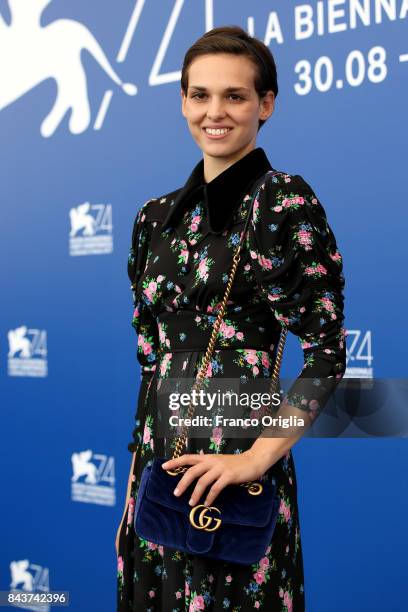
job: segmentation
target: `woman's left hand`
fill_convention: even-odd
[[[162,464],[163,469],[173,469],[180,466],[193,465],[184,474],[180,480],[174,492],[177,497],[183,494],[190,484],[198,477],[198,481],[193,491],[189,504],[193,506],[198,503],[203,492],[212,483],[203,505],[211,505],[222,489],[228,485],[244,483],[258,479],[263,475],[268,468],[253,451],[250,449],[238,454],[206,454],[202,453],[192,454],[185,454],[175,459],[171,459]]]

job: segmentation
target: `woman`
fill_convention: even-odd
[[[181,79],[182,109],[190,130],[203,155],[182,188],[144,203],[134,223],[128,271],[134,293],[134,326],[138,334],[138,359],[143,369],[133,443],[128,446],[133,455],[124,514],[117,536],[118,570],[117,611],[142,611],[227,610],[244,612],[255,609],[301,611],[305,609],[303,567],[295,469],[290,448],[302,434],[278,438],[226,438],[218,427],[209,439],[189,438],[187,450],[177,459],[169,461],[168,467],[183,465],[188,467],[178,485],[180,496],[192,481],[196,483],[192,504],[212,504],[223,487],[253,480],[264,474],[275,481],[281,502],[273,538],[259,563],[247,566],[190,555],[143,540],[135,533],[133,525],[135,501],[143,468],[157,456],[173,457],[172,441],[156,435],[157,418],[153,396],[162,378],[195,378],[201,365],[224,292],[235,249],[251,199],[252,185],[266,175],[257,193],[245,243],[207,376],[245,380],[271,377],[281,328],[285,327],[299,337],[304,353],[304,367],[285,399],[293,414],[312,422],[345,372],[342,259],[324,210],[310,186],[299,176],[273,170],[262,148],[255,146],[258,130],[272,114],[278,90],[275,63],[268,48],[238,27],[221,27],[206,33],[189,49],[184,60]]]

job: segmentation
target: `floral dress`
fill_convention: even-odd
[[[281,328],[285,327],[298,337],[304,356],[303,368],[285,397],[286,401],[316,417],[344,373],[346,364],[342,259],[322,205],[311,188],[301,176],[273,170],[262,148],[255,148],[208,183],[203,180],[203,159],[197,164],[183,188],[147,202],[140,208],[135,219],[128,262],[128,273],[132,284],[134,309],[132,323],[138,335],[137,355],[141,368],[141,383],[132,441],[127,448],[136,454],[127,514],[120,533],[117,572],[117,612],[172,612],[213,611],[247,612],[254,609],[288,612],[305,611],[305,591],[295,468],[291,450],[269,468],[265,475],[275,483],[280,500],[279,514],[273,536],[259,562],[247,566],[188,554],[147,541],[135,534],[134,513],[142,471],[157,456],[171,458],[174,448],[170,440],[156,435],[157,419],[154,392],[165,378],[195,377],[198,373],[225,290],[234,252],[253,196],[255,200],[238,267],[206,377],[235,378],[242,382],[271,377]],[[254,438],[227,438],[221,427],[215,427],[208,439],[190,437],[183,453],[242,453],[253,445]],[[260,186],[253,195],[251,186],[264,176]]]

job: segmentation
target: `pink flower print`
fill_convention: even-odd
[[[289,592],[285,590],[283,600],[284,604],[287,608],[288,612],[292,612],[292,598]]]
[[[159,321],[158,325],[159,339],[159,340],[161,344],[164,344],[165,342],[166,336],[165,338],[165,333],[163,329],[162,325]]]
[[[133,520],[135,505],[135,499],[132,497],[130,497],[128,507],[127,521],[127,525],[131,525]]]
[[[264,367],[268,368],[270,365],[270,360],[268,354],[264,353],[262,355],[261,362]]]
[[[258,256],[256,252],[251,250],[250,253],[251,258],[253,259],[257,259],[258,257]]]
[[[256,376],[257,376],[259,372],[259,368],[257,366],[253,366],[252,371],[255,377]]]
[[[319,263],[317,266],[309,266],[305,268],[305,274],[311,276],[315,275],[316,274],[321,274],[325,275],[327,274],[327,270],[323,265]]]
[[[198,273],[200,278],[206,280],[206,279],[208,275],[208,258],[206,257],[200,261],[198,268]]]
[[[270,552],[272,548],[273,547],[269,546],[268,547],[265,552],[265,553],[267,556]]]
[[[152,294],[153,293],[157,290],[157,282],[152,280],[152,281],[149,282],[148,288]]]
[[[135,309],[133,314],[133,318],[138,318],[140,315],[139,304]]]
[[[159,546],[155,543],[147,541],[147,546],[149,550],[156,550],[158,547]]]
[[[211,361],[208,365],[207,370],[205,376],[208,378],[212,376],[212,366]]]
[[[162,545],[159,545],[158,549],[159,553],[161,556],[162,558],[164,555],[164,549]]]
[[[254,574],[254,578],[257,584],[261,584],[265,582],[265,576],[264,571],[260,570],[259,570]]]
[[[192,222],[195,223],[199,223],[201,218],[200,215],[196,215],[192,218]]]
[[[306,250],[310,250],[311,246],[311,232],[306,230],[299,230],[297,233],[297,237],[298,241],[302,246],[306,247]]]
[[[195,318],[195,322],[200,323],[201,321],[201,317],[197,315]]]
[[[293,205],[300,204],[304,204],[304,198],[300,196],[296,196],[298,197],[289,198],[285,198],[282,203],[282,205],[286,208],[288,208]]]
[[[290,518],[290,510],[289,506],[286,505],[284,500],[282,498],[281,501],[279,511],[280,514],[283,514],[285,521],[288,522]]]
[[[148,444],[150,440],[150,431],[146,423],[144,427],[143,442],[144,444]]]
[[[185,596],[189,596],[190,594],[190,590],[189,585],[186,580],[185,583]]]
[[[235,330],[233,326],[226,324],[224,320],[221,324],[220,328],[220,332],[224,338],[230,338],[234,336],[235,332]]]
[[[155,596],[155,592],[152,590],[150,590],[149,593],[148,592],[150,598],[153,598]]]
[[[199,595],[196,595],[191,603],[190,602],[189,612],[194,612],[198,610],[203,610],[205,609],[205,605],[203,596]]]
[[[342,257],[339,251],[336,251],[334,254],[330,253],[329,254],[331,259],[336,262],[339,261],[341,261]]]
[[[249,271],[250,269],[250,264],[246,264],[244,267],[244,269],[245,271]]]
[[[309,403],[309,409],[314,412],[316,412],[319,408],[319,402],[315,399],[311,399]]]
[[[241,341],[243,340],[243,336],[244,337],[242,332],[237,332],[236,334],[236,338]]]
[[[322,304],[324,307],[328,312],[332,312],[334,311],[334,307],[333,303],[329,298],[323,297],[321,300]]]
[[[208,577],[208,582],[211,583],[213,582],[214,578],[212,574],[211,573]]]
[[[151,302],[153,301],[153,295],[148,287],[143,290],[143,292],[147,297],[150,303]]]
[[[271,293],[273,294],[268,293],[268,298],[270,301],[274,301],[279,300],[280,296],[278,292],[276,293]]]
[[[318,201],[314,196],[311,200],[312,204],[316,205],[318,202]]]
[[[230,583],[232,581],[232,577],[231,575],[227,575],[225,579],[226,581],[226,582]]]
[[[118,556],[117,562],[117,566],[118,572],[123,572],[123,569],[124,565],[122,556]]]
[[[221,427],[214,427],[212,433],[212,438],[217,446],[219,446],[221,442],[223,434],[223,431]]]
[[[150,343],[146,342],[143,345],[143,354],[145,355],[149,355],[152,351],[152,345]]]
[[[157,282],[162,282],[160,281],[164,280],[165,277],[163,275],[159,275],[157,278]]]
[[[270,259],[264,257],[263,255],[259,254],[259,255],[258,259],[259,263],[263,269],[271,270],[272,268],[272,263]]]
[[[192,232],[196,232],[198,228],[198,225],[195,223],[191,223],[190,228]]]
[[[180,255],[182,259],[183,263],[186,263],[188,259],[189,255],[189,252],[187,250],[183,249],[182,251],[181,249]]]
[[[260,603],[257,599],[254,603],[254,606],[257,610],[260,606]]]
[[[272,209],[276,212],[281,212],[282,210],[282,206],[278,205],[279,206],[276,206]]]
[[[279,595],[282,599],[284,594],[282,587],[279,589]]]
[[[176,599],[180,599],[182,596],[181,592],[179,591],[178,591],[175,593]]]
[[[255,350],[248,349],[246,352],[245,357],[245,359],[249,364],[254,365],[258,363],[258,357]]]
[[[193,245],[198,241],[194,238],[190,240],[190,244]]]
[[[264,570],[269,566],[269,559],[267,557],[263,557],[259,562],[260,568]]]

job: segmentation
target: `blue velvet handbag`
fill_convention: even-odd
[[[221,490],[212,506],[197,504],[192,507],[188,503],[197,482],[193,481],[180,497],[172,493],[187,467],[180,466],[172,470],[164,470],[161,466],[168,458],[158,457],[143,469],[136,502],[134,518],[134,528],[137,535],[151,542],[191,554],[246,565],[257,563],[264,555],[273,535],[279,511],[280,503],[274,479],[262,477],[259,482],[232,484]],[[226,289],[203,362],[192,389],[199,390],[212,355],[215,342],[240,257],[240,252],[248,226],[256,191],[254,193],[241,238],[233,258],[233,263]],[[270,392],[274,392],[279,372],[286,332],[284,327],[281,332],[271,383]],[[186,438],[186,426],[184,426],[172,458],[179,457]],[[195,407],[190,403],[187,418],[191,418]],[[255,188],[266,179],[264,175]]]

